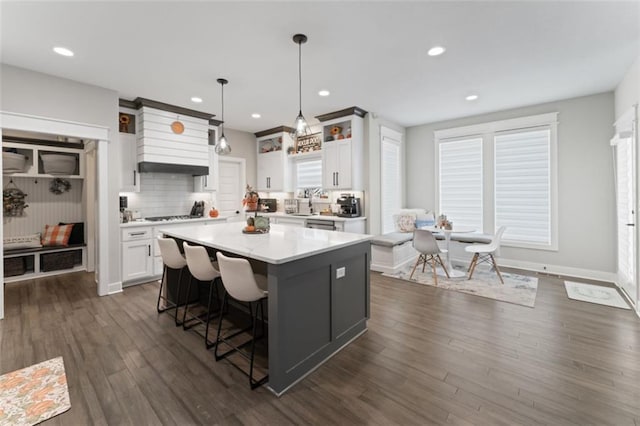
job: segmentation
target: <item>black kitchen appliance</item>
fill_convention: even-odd
[[[259,210],[265,212],[276,212],[277,210],[277,199],[271,198],[260,198],[258,203],[259,207]]]
[[[204,201],[195,201],[190,213],[190,216],[195,217],[202,217],[204,214]]]
[[[340,198],[338,198],[337,203],[340,209],[339,209],[338,217],[357,217],[361,216],[361,212],[360,199],[355,197],[351,194],[341,194]]]

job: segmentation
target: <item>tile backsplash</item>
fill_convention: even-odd
[[[214,201],[212,193],[208,192],[198,193],[194,192],[194,179],[191,175],[164,173],[141,173],[140,193],[120,193],[128,197],[128,210],[138,210],[142,217],[174,215],[188,215],[195,201],[203,200],[208,204]]]

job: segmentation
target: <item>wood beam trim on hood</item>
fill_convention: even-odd
[[[361,117],[364,117],[368,112],[356,106],[348,108],[338,111],[320,115],[316,116],[317,119],[322,122],[338,118],[354,115]]]
[[[133,105],[134,103],[136,109],[139,109],[143,107],[148,107],[160,110],[166,111],[198,118],[208,120],[212,119],[216,115],[214,114],[198,111],[169,104],[144,98],[139,97],[133,100]]]
[[[274,128],[254,133],[255,137],[260,137],[274,134],[283,132],[288,133],[293,133],[295,129],[285,126],[280,126]]]
[[[205,166],[186,165],[162,163],[148,162],[138,162],[138,171],[141,173],[165,173],[186,174],[190,174],[194,176],[203,176],[209,174],[209,168]]]

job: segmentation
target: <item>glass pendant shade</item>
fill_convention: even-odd
[[[214,147],[214,150],[216,154],[221,155],[226,155],[230,153],[231,151],[231,147],[223,133],[216,143]]]
[[[301,111],[300,111],[295,121],[295,137],[302,136],[306,135],[308,133],[309,127]]]
[[[231,147],[226,138],[224,132],[224,85],[228,83],[228,80],[221,78],[217,79],[217,81],[221,86],[221,107],[222,112],[221,117],[222,121],[221,126],[221,134],[220,138],[216,142],[214,149],[215,153],[219,155],[228,155],[231,151]]]

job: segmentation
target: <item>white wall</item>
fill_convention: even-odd
[[[615,115],[616,119],[622,116],[632,105],[640,103],[640,55],[629,69],[620,83],[615,90]]]
[[[118,136],[118,95],[115,91],[85,84],[4,64],[0,64],[1,94],[0,109],[6,111],[109,127],[111,139]],[[118,184],[120,167],[109,167],[109,182],[114,184],[108,185],[108,229],[117,230],[119,226]],[[109,240],[108,244],[110,265],[100,265],[103,271],[107,269],[108,284],[120,282],[120,245],[118,232],[109,232]],[[111,140],[108,149],[108,165],[118,164],[118,152]]]
[[[231,146],[232,150],[229,156],[232,157],[244,158],[246,161],[246,180],[247,184],[255,188],[257,183],[257,152],[256,139],[253,133],[230,129],[225,128],[225,135]]]
[[[543,265],[547,267],[546,271],[586,276],[599,279],[612,279],[615,268],[616,236],[615,229],[615,207],[612,156],[609,140],[612,135],[612,124],[614,120],[614,95],[611,92],[460,119],[412,127],[407,129],[406,174],[407,178],[406,193],[408,207],[422,207],[431,209],[435,206],[434,131],[437,130],[558,111],[559,245],[558,252],[505,247],[500,251],[504,264],[529,266],[533,269]]]

